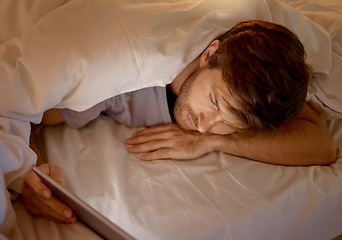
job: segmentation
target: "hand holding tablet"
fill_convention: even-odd
[[[71,209],[63,202],[53,195],[51,189],[44,185],[37,175],[33,172],[30,172],[26,178],[22,195],[26,208],[31,214],[44,217],[44,218],[52,220],[58,223],[62,223],[66,224],[74,222],[78,219]],[[44,173],[49,176],[57,182],[62,185],[64,180],[62,168],[48,164],[43,164],[39,166],[40,171]]]
[[[33,170],[45,185],[51,189],[54,195],[69,206],[74,212],[82,222],[83,222],[104,238],[109,239],[135,239],[113,223],[89,205],[73,194],[66,190],[63,186],[36,167],[33,167]]]

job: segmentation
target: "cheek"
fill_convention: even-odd
[[[235,128],[234,130],[233,128],[229,126],[224,123],[218,123],[218,124],[212,127],[210,131],[210,133],[220,135],[226,135],[231,134],[235,132]]]
[[[194,113],[198,114],[202,112],[202,113],[206,113],[212,111],[216,111],[213,104],[210,100],[210,94],[205,91],[193,91],[187,97],[187,101],[188,105],[192,110]]]
[[[176,101],[175,103],[174,110],[174,117],[176,121],[182,129],[187,129],[186,126],[187,126],[185,120],[186,122],[185,118],[187,110],[187,106],[184,98],[180,96],[179,96]]]

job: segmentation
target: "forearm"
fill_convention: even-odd
[[[235,134],[223,136],[217,135],[208,136],[208,140],[207,144],[211,147],[213,151],[221,151],[230,154],[247,158],[266,163],[284,165],[302,166],[309,165],[328,165],[334,162],[336,157],[336,145],[326,128],[316,125],[305,120],[298,120],[283,128],[276,133],[271,133],[241,134]]]

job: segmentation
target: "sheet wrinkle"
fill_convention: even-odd
[[[71,79],[70,86],[72,86],[73,87],[69,87],[70,91],[65,94],[61,100],[63,99],[67,99],[77,92],[78,89],[80,89],[87,74],[88,65],[86,59],[84,58],[78,58],[76,62],[74,64],[70,64],[71,61],[68,59],[75,59],[74,54],[77,56],[78,55],[73,52],[73,49],[70,49],[69,51],[65,53],[65,55],[62,59],[61,63],[61,67],[60,71],[67,70],[65,71],[71,74],[68,74],[70,79]],[[71,71],[73,70],[77,70],[75,72]]]
[[[33,115],[33,114],[37,115],[42,114],[45,105],[41,98],[39,98],[39,95],[33,94],[29,94],[25,100],[25,104],[27,107],[27,115]],[[29,72],[24,64],[21,60],[23,59],[19,58],[17,60],[17,66],[18,72],[17,70],[16,75],[18,75],[18,78],[27,79],[31,79],[31,76]],[[36,93],[40,91],[40,89],[39,91],[40,86],[35,85],[33,81],[22,81],[22,85],[25,89],[27,92]],[[24,112],[21,113],[13,112],[15,114],[13,114],[9,113],[8,115],[13,118],[15,118],[15,116],[13,115],[19,115],[25,116]],[[15,96],[16,99],[20,99],[24,96]]]
[[[232,238],[232,236],[230,234],[230,228],[228,224],[228,223],[223,215],[219,211],[216,207],[203,193],[187,176],[182,169],[182,168],[179,167],[179,165],[172,161],[171,160],[172,165],[176,166],[176,167],[180,172],[181,174],[184,178],[205,201],[214,209],[217,214],[223,221],[225,225],[226,232],[229,233],[230,237]]]
[[[300,6],[301,11],[313,11],[317,12],[318,8],[320,12],[320,13],[329,12],[327,13],[334,12],[339,12],[339,10],[338,9],[334,9],[328,6],[321,5],[320,3],[311,3],[307,4],[303,4],[301,8]]]
[[[200,229],[202,234],[208,237],[211,232],[218,229],[221,230],[222,217],[226,218],[222,226],[225,226],[224,231],[228,231],[231,238],[236,238],[247,239],[251,237],[267,236],[267,233],[260,233],[265,226],[276,227],[272,220],[277,219],[281,219],[282,227],[277,230],[271,239],[283,236],[290,238],[295,238],[294,234],[302,234],[306,228],[311,230],[309,232],[319,239],[324,233],[326,236],[342,228],[337,224],[342,222],[340,214],[342,208],[340,203],[341,197],[340,188],[341,190],[341,152],[339,147],[338,157],[337,162],[328,168],[320,167],[321,177],[325,179],[326,189],[324,185],[321,186],[323,190],[328,196],[324,197],[322,192],[313,185],[320,182],[320,178],[314,184],[304,180],[311,178],[311,169],[305,168],[298,169],[290,168],[287,171],[282,168],[274,168],[258,163],[252,164],[241,159],[226,155],[219,155],[226,161],[231,163],[231,167],[226,170],[241,182],[237,182],[229,176],[213,175],[214,178],[217,177],[216,181],[219,187],[224,188],[221,179],[231,180],[231,185],[227,185],[226,192],[222,191],[222,195],[213,196],[212,192],[217,191],[214,188],[207,192],[205,186],[210,185],[210,180],[203,177],[206,171],[204,164],[198,168],[194,162],[184,163],[163,162],[162,164],[151,165],[142,167],[141,163],[136,158],[124,156],[119,158],[120,163],[124,165],[129,164],[131,172],[138,171],[136,167],[140,166],[145,175],[150,175],[150,182],[145,185],[146,189],[141,185],[146,184],[139,182],[139,179],[133,179],[125,175],[123,176],[118,173],[109,171],[110,173],[103,171],[96,173],[105,178],[108,177],[108,181],[117,188],[121,187],[114,184],[118,181],[126,181],[126,183],[120,182],[124,187],[130,189],[126,196],[116,196],[122,200],[118,200],[118,205],[112,207],[117,211],[119,217],[117,219],[121,224],[125,224],[125,221],[132,218],[136,220],[137,225],[132,227],[129,223],[125,225],[129,231],[136,231],[142,235],[137,235],[138,237],[142,236],[146,239],[156,238],[156,236],[163,236],[160,230],[163,228],[173,230],[173,229],[180,230],[173,233],[169,232],[170,236],[175,236],[174,239],[178,237],[191,237],[192,233],[186,232],[193,226],[184,221],[184,229],[179,227],[183,227],[182,222],[174,222],[178,220],[177,216],[183,216],[181,210],[184,210],[188,218],[203,225],[203,229]],[[303,14],[288,9],[285,5],[282,7],[276,0],[268,1],[235,1],[234,4],[239,4],[239,6],[246,6],[245,10],[249,13],[244,12],[232,15],[228,14],[227,18],[222,20],[216,18],[218,27],[223,21],[230,22],[234,25],[242,17],[259,17],[265,20],[269,18],[279,21],[289,20],[284,22],[285,26],[294,24],[294,27],[298,27],[299,34],[304,36],[309,45],[317,38],[320,39],[318,46],[322,48],[322,61],[330,57],[330,51],[327,56],[325,45],[320,44],[325,41],[324,33],[317,26],[319,19],[325,19],[315,12],[306,14],[311,17],[310,24],[304,24],[297,19],[303,19]],[[101,93],[101,96],[108,98],[110,94],[115,94],[123,89],[130,90],[142,86],[141,81],[137,78],[132,81],[128,78],[117,77],[121,75],[114,71],[108,71],[113,69],[118,66],[113,66],[109,69],[98,69],[88,76],[91,80],[85,83],[82,89],[69,99],[63,99],[61,106],[67,107],[72,106],[76,107],[80,105],[87,106],[99,100],[90,94],[96,89],[95,93]],[[160,63],[160,68],[149,71],[145,68],[152,62],[158,62],[163,59],[153,54],[149,55],[139,62],[139,58],[140,50],[145,49],[140,44],[147,45],[143,38],[141,43],[136,42],[135,45],[133,35],[131,35],[130,42],[127,42],[127,49],[135,47],[140,47],[137,51],[127,58],[128,68],[123,68],[127,73],[127,77],[135,77],[140,74],[139,78],[145,76],[145,81],[152,80],[147,84],[164,84],[166,78],[161,79],[159,71],[166,73],[179,71],[172,66],[168,65],[164,68],[164,64]],[[97,9],[104,8],[108,8],[107,10],[101,11],[106,17],[92,18],[98,20],[99,24],[95,26],[104,26],[100,34],[108,34],[108,28],[106,24],[111,21],[124,20],[123,15],[119,15],[111,17],[111,9],[116,6],[114,0],[110,9],[108,6],[109,1],[101,1],[91,2]],[[208,39],[218,32],[202,31],[206,37],[197,33],[188,33],[192,36],[186,36],[188,41],[183,44],[173,43],[183,47],[193,42],[193,46],[201,46],[207,45]],[[74,168],[85,168],[88,174],[96,172],[89,170],[89,166],[85,166],[80,155],[73,156],[69,151],[59,159],[56,159],[63,163],[61,164],[71,168],[67,171],[73,171],[70,165],[66,165],[66,159],[73,161]],[[61,139],[57,136],[57,141],[54,143],[49,142],[56,151],[57,146],[67,146],[64,148],[71,151],[73,145],[77,150],[79,142],[73,142],[74,138],[68,139],[69,136],[75,134],[75,132],[67,132],[71,135],[66,135]],[[76,1],[70,1],[62,9],[72,16],[79,17],[79,12],[74,9],[84,10],[84,3],[91,3],[87,0],[78,0]],[[322,93],[319,98],[328,106],[333,105],[328,97],[335,97],[336,105],[339,106],[338,88],[339,84],[334,84],[330,84],[331,91],[326,94]],[[184,198],[177,199],[176,196],[154,196],[148,192],[148,188],[153,191],[157,187],[162,193],[165,189],[172,194],[174,190],[173,188],[178,187],[176,194],[182,194],[179,190],[188,191],[187,199]],[[84,131],[79,131],[78,134],[86,139],[84,144],[89,144],[89,149],[93,149],[97,147],[101,147],[104,142],[97,136],[91,136],[91,134],[82,135]],[[133,132],[126,133],[127,127],[123,131],[121,127],[115,128],[100,129],[105,125],[101,120],[100,125],[95,123],[93,126],[102,126],[95,130],[98,132],[111,130],[115,133],[112,137],[116,138],[120,134],[120,138]],[[122,201],[131,206],[131,214],[137,214],[133,211],[138,207],[145,207],[146,212],[137,212],[142,215],[126,216],[120,208],[120,201]],[[39,231],[46,233],[46,236],[59,239],[65,232],[56,227],[56,235],[46,232],[40,226],[33,235],[40,234]],[[119,26],[123,28],[118,30],[118,32],[122,31],[123,36],[131,34],[129,22],[118,23],[118,24],[113,23],[108,26]],[[65,94],[60,92],[51,91],[54,95],[52,101],[50,95],[38,93],[38,100],[40,96],[43,99],[48,96],[50,100],[46,106],[52,104],[59,96]],[[90,64],[99,64],[98,60],[105,61],[101,52],[103,49],[100,43],[96,47],[100,53],[95,52],[96,62],[92,58]],[[241,197],[227,197],[226,193],[232,192],[234,188],[239,190],[243,193],[249,191],[249,195],[245,195],[245,198]],[[47,21],[46,16],[34,26],[40,28],[55,29],[50,27],[51,22]],[[18,107],[17,114],[26,113],[28,108],[32,110],[33,108],[23,105]],[[197,55],[196,49],[183,50],[182,55],[192,54]],[[322,79],[323,84],[325,82],[328,87],[331,82],[337,83],[337,80],[334,82],[330,75],[326,79]],[[229,202],[226,208],[216,205],[216,209],[212,210],[213,206],[220,201],[226,204],[225,200]],[[325,22],[326,24],[322,26],[332,35],[334,32],[330,25]],[[183,60],[187,58],[183,56],[177,61],[175,61],[175,65],[183,67]],[[116,43],[117,34],[109,34],[105,36]],[[186,208],[177,209],[183,205],[178,203],[186,199],[189,203]],[[140,68],[136,74],[127,71],[131,66]],[[20,157],[25,160],[27,165],[27,153],[22,151],[16,151],[15,153],[24,154]],[[35,231],[23,224],[20,228],[31,233]],[[47,65],[48,71],[57,69],[49,61]],[[34,39],[40,41],[41,36],[38,30],[35,35],[32,35]],[[209,166],[211,162],[207,160],[211,156],[203,156],[202,160]],[[113,161],[106,156],[102,161],[106,161],[108,165],[112,165]],[[272,200],[272,208],[269,208],[270,202],[264,202],[264,196]],[[322,62],[322,66],[318,61],[319,69],[325,70],[326,62]],[[137,1],[118,1],[123,7],[126,2],[130,4]],[[114,14],[125,14],[125,12],[114,8]],[[50,91],[53,87],[43,85],[42,90]],[[155,214],[159,207],[164,211],[160,216],[160,220],[158,214]],[[147,221],[145,226],[139,222],[139,217],[143,218]],[[39,74],[42,69],[39,60],[36,69]],[[61,78],[65,78],[62,72],[57,79],[57,84],[60,83]],[[202,212],[198,210],[202,203],[207,211]],[[154,201],[160,197],[164,202],[161,203],[153,201],[149,202],[154,197]],[[37,59],[35,48],[30,59]],[[48,79],[37,79],[38,84],[44,83]],[[176,212],[166,208],[169,206],[176,206]],[[92,191],[93,186],[85,184],[88,189],[84,191]],[[116,82],[108,76],[114,76],[121,80]],[[98,15],[89,11],[84,11],[93,17]],[[42,50],[42,54],[52,48],[48,46]],[[239,179],[238,172],[245,172],[246,174]],[[218,18],[222,16],[212,14],[213,24],[216,16]],[[165,178],[164,188],[160,185],[154,185],[162,182]],[[54,152],[49,152],[49,159],[53,158]],[[3,105],[12,103],[6,98]],[[291,231],[294,223],[296,224],[295,233]],[[95,79],[97,84],[102,86],[97,88],[95,86],[93,79]],[[336,139],[340,139],[341,133],[335,134]],[[205,2],[214,6],[213,1],[209,0]],[[7,81],[1,90],[6,91]],[[228,6],[230,1],[219,1],[220,4],[226,2]],[[204,30],[209,26],[204,26],[203,29],[199,26],[198,30]],[[150,30],[144,27],[144,31],[137,32],[143,35],[145,30]],[[86,181],[91,181],[91,175],[88,175]],[[300,223],[300,217],[308,222]],[[311,201],[312,197],[313,204],[306,204],[306,201]],[[336,49],[336,43],[333,47],[333,56]],[[200,24],[211,24],[203,20]],[[125,52],[124,44],[122,50],[117,54]],[[112,54],[111,49],[106,49],[106,52]],[[114,56],[116,51],[121,49],[121,48],[114,48]],[[179,170],[171,164],[178,164]],[[340,77],[340,73],[335,73],[335,77]],[[10,105],[6,105],[6,109],[12,109]],[[22,220],[22,215],[18,214],[18,219]],[[51,141],[53,134],[47,136]],[[123,65],[119,65],[118,69],[122,70]],[[123,165],[114,165],[121,169]],[[215,199],[212,197],[224,197],[221,199]],[[141,9],[141,13],[146,13],[143,11],[149,9]],[[288,15],[286,19],[284,17],[284,12]],[[31,66],[32,62],[24,62]],[[126,163],[127,159],[135,159]],[[27,215],[25,219],[33,219]],[[340,0],[334,2],[340,5]],[[162,225],[157,221],[163,220]],[[316,43],[312,47],[315,51]],[[83,238],[83,234],[76,237]],[[335,34],[333,39],[338,40]],[[333,2],[326,0],[327,4]],[[313,32],[318,35],[311,36]],[[90,10],[89,5],[85,10]],[[42,63],[47,60],[42,58]],[[63,17],[54,20],[62,20]],[[177,34],[183,34],[179,30]],[[130,59],[133,65],[129,65]],[[19,148],[16,144],[13,148]],[[2,195],[4,189],[0,189]],[[164,203],[168,203],[165,209]],[[321,0],[313,0],[312,1],[318,2]],[[248,189],[242,188],[241,184]],[[222,32],[225,28],[218,30]],[[56,45],[57,52],[60,51]],[[338,131],[340,127],[335,126]],[[124,190],[119,192],[125,194]],[[84,34],[81,31],[77,34]],[[173,170],[168,169],[169,165]],[[218,210],[222,215],[217,214]],[[50,226],[57,226],[51,223]],[[158,14],[157,18],[162,18]],[[37,93],[27,93],[28,95]],[[115,150],[113,154],[118,154]],[[18,161],[13,158],[13,162]],[[126,24],[122,27],[120,24]],[[296,176],[290,173],[296,173]],[[101,206],[102,203],[96,203]],[[294,222],[293,219],[299,219]],[[166,30],[169,25],[165,26]],[[83,98],[87,95],[87,99]],[[338,106],[337,110],[341,110]],[[107,143],[110,141],[108,137]],[[124,148],[124,144],[120,147]],[[77,185],[78,183],[70,183]],[[171,79],[167,78],[168,82]],[[107,78],[107,81],[102,80]],[[143,193],[143,196],[138,195]],[[69,26],[62,26],[64,28]],[[171,60],[178,60],[174,58]],[[158,76],[153,78],[156,74]],[[50,86],[57,86],[52,84]],[[211,179],[214,183],[215,180]],[[172,58],[173,56],[167,56]],[[95,78],[93,76],[99,76]],[[0,137],[6,137],[5,135]],[[64,149],[60,147],[60,150]],[[165,188],[170,187],[170,189]]]
[[[227,173],[239,186],[243,189],[248,192],[252,191],[251,190],[243,184],[235,177],[234,177],[232,173],[228,171]]]
[[[272,15],[271,8],[272,7],[269,3],[268,4],[269,0],[262,0],[263,4],[264,3],[266,7],[267,17],[265,15],[265,19],[264,20],[272,22],[274,22],[274,19]],[[263,20],[262,18],[261,20]]]
[[[129,219],[130,223],[134,226],[134,225],[138,225],[138,221],[132,216],[134,216],[134,212],[133,209],[130,204],[131,202],[128,200],[130,199],[128,193],[129,192],[128,189],[123,190],[125,191],[120,191],[116,190],[120,193],[120,198],[119,198],[115,200],[119,200],[118,206],[119,204],[121,208],[125,209],[126,215]],[[116,222],[117,222],[117,216],[113,215],[112,214],[111,219]],[[116,187],[117,190],[120,187]],[[128,195],[127,197],[125,196]]]
[[[230,238],[235,239],[237,235],[242,239],[248,239],[249,232],[255,232],[253,236],[257,239],[275,238],[286,233],[292,225],[293,216],[302,217],[301,210],[310,215],[305,219],[312,222],[301,223],[295,222],[303,226],[312,226],[316,220],[310,217],[322,216],[320,211],[327,210],[326,215],[331,213],[330,208],[312,208],[322,201],[329,203],[339,196],[338,190],[341,174],[336,180],[331,177],[326,181],[335,183],[328,187],[326,198],[309,181],[301,181],[308,177],[310,172],[308,168],[298,168],[276,167],[217,153],[219,160],[215,159],[216,154],[207,155],[202,159],[190,162],[167,161],[141,162],[135,156],[120,152],[126,155],[117,159],[129,169],[129,176],[125,180],[128,191],[124,199],[121,195],[113,206],[117,211],[112,213],[112,217],[128,229],[136,234],[137,239],[173,239],[190,239],[192,235],[198,237],[211,236],[210,233],[218,233],[222,228],[229,231]],[[79,143],[76,139],[87,142],[96,142],[101,147],[106,143],[113,142],[113,148],[121,147],[125,149],[122,141],[127,135],[131,135],[134,130],[127,128],[121,129],[119,124],[113,123],[109,117],[102,117],[90,127],[77,131],[70,131],[69,133],[77,134],[78,138],[65,136],[62,141],[58,141],[54,146],[65,145],[73,148]],[[211,182],[204,175],[212,176],[217,186],[226,187],[226,192],[232,192],[236,189],[246,192],[226,171],[233,175],[242,184],[249,189],[251,194],[245,197],[241,194],[235,198],[227,196],[223,190],[216,202],[213,193],[217,190],[206,191]],[[111,171],[109,182],[115,183],[121,175]],[[319,167],[322,171],[322,177],[332,175],[327,168]],[[313,196],[317,196],[314,204],[308,205],[305,200]],[[196,224],[188,224],[188,220],[201,224],[202,228],[198,230]],[[130,216],[124,214],[127,210],[125,204],[130,205]],[[181,192],[190,194],[182,198],[177,198]],[[106,154],[110,157],[112,148],[105,149]],[[84,162],[78,160],[79,168],[84,168]],[[213,224],[208,224],[200,219],[202,216]],[[62,137],[61,130],[66,131],[67,127],[56,130]],[[103,161],[109,164],[113,161],[107,157]],[[96,173],[92,170],[92,174],[108,175],[104,172]],[[283,228],[275,229],[279,223],[283,223]],[[301,188],[305,188],[310,185],[310,189],[305,192]],[[222,221],[222,217],[226,217],[228,224]],[[272,231],[266,231],[264,227],[271,227]],[[202,204],[206,210],[201,212],[200,208]],[[301,233],[303,228],[299,227],[297,233]],[[162,195],[166,190],[170,196]],[[148,187],[152,187],[153,193],[149,192]],[[92,129],[96,131],[94,135],[90,134]],[[168,231],[167,229],[177,230],[173,233]],[[97,144],[88,148],[98,148]],[[53,139],[50,135],[47,144]],[[212,209],[212,205],[216,205],[216,209]],[[220,201],[225,205],[220,207]],[[339,204],[334,209],[339,210]],[[208,203],[212,197],[212,204]],[[188,231],[184,228],[189,225]],[[226,179],[228,184],[223,184]],[[125,134],[125,130],[131,130]],[[116,149],[112,155],[116,155]],[[312,231],[317,233],[316,228]],[[202,192],[206,197],[201,196]],[[218,215],[217,211],[223,214]],[[299,205],[295,203],[299,200]]]
[[[341,118],[342,116],[342,112],[339,111],[330,107],[323,102],[325,101],[322,101],[320,97],[317,95],[315,95],[316,99],[322,104],[322,106],[330,110],[334,113],[337,114],[341,114]]]
[[[139,63],[136,51],[135,45],[134,45],[129,33],[128,28],[124,22],[120,17],[120,16],[116,10],[116,8],[112,6],[113,2],[114,1],[106,0],[107,3],[115,14],[115,17],[119,20],[117,21],[121,23],[120,24],[124,32],[128,42],[130,46],[130,49],[134,55],[134,57],[135,63],[139,72],[139,75],[144,83],[147,82],[145,78],[144,80],[144,75],[142,74],[141,69],[142,69]]]

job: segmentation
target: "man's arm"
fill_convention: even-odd
[[[224,151],[226,143],[230,144],[229,152],[234,155],[239,155],[244,152],[241,156],[263,162],[272,164],[289,165],[297,166],[300,165],[328,165],[334,162],[336,158],[336,145],[329,132],[318,117],[308,105],[305,105],[300,114],[294,120],[290,121],[281,129],[275,133],[257,133],[255,136],[233,135],[227,137],[227,141],[225,142],[218,138],[213,141],[214,148],[218,150]]]
[[[320,119],[306,103],[302,110],[298,116],[283,126],[279,131],[271,133],[261,132],[253,134],[248,134],[236,133],[228,135],[208,135],[182,130],[175,124],[166,126],[156,127],[144,130],[137,133],[131,138],[127,140],[127,144],[132,145],[127,149],[131,153],[146,153],[141,156],[141,160],[150,160],[170,158],[175,159],[192,159],[213,151],[221,151],[230,154],[247,158],[266,163],[284,165],[300,166],[315,165],[328,165],[334,162],[336,158],[336,144],[328,131]]]
[[[60,124],[65,122],[64,118],[63,117],[60,112],[60,109],[58,109],[52,108],[54,109],[50,109],[44,112],[43,117],[41,123],[41,124],[46,125],[55,125]]]

